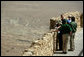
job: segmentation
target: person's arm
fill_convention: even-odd
[[[62,26],[63,25],[59,26],[58,30],[61,31],[62,30]]]
[[[49,33],[53,32],[57,32],[59,30],[53,29],[49,31],[51,32]]]
[[[70,35],[72,35],[72,30],[71,26],[69,26],[70,30]]]
[[[70,35],[72,35],[72,31],[70,31]]]

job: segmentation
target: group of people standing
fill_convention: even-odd
[[[70,45],[69,43],[70,47],[69,51],[74,51],[75,49],[74,39],[75,37],[75,33],[77,30],[77,23],[75,21],[75,17],[73,16],[68,16],[68,19],[64,19],[63,15],[61,15],[61,19],[62,23],[60,24],[59,22],[57,23],[55,28],[56,28],[55,32],[57,32],[57,36],[56,43],[60,42],[58,43],[60,44],[56,46],[59,46],[59,49],[57,50],[62,50],[64,54],[67,54],[68,48],[68,44],[70,41]]]

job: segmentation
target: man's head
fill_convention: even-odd
[[[75,22],[75,17],[74,16],[72,17],[71,18],[72,23],[74,20]]]
[[[67,22],[66,18],[65,20],[64,18],[62,21],[62,24],[66,24]]]
[[[71,17],[72,16],[68,16],[69,20]]]
[[[64,19],[63,15],[61,15],[61,19]]]

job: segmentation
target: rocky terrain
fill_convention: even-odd
[[[55,16],[56,17],[60,15],[61,14],[72,11],[78,11],[82,13],[83,11],[83,2],[81,1],[59,1],[61,2],[57,1],[1,1],[1,55],[4,56],[21,56],[22,53],[24,49],[29,47],[32,42],[33,41],[38,39],[42,37],[44,33],[47,33],[45,32],[49,31],[49,27],[50,19],[51,18]]]

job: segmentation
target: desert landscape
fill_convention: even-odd
[[[57,17],[64,13],[72,11],[78,11],[82,13],[83,13],[83,2],[81,1],[1,1],[1,56],[21,56],[24,50],[25,49],[29,47],[32,42],[32,41],[42,38],[43,34],[49,31],[50,18],[55,17],[53,16]]]

